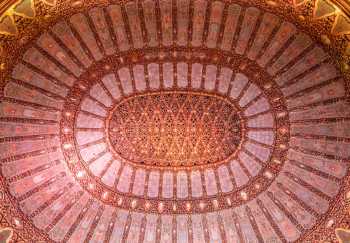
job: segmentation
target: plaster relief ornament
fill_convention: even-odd
[[[251,0],[212,1],[204,0],[81,1],[7,0],[0,4],[0,242],[227,242],[349,242],[349,179],[350,145],[349,64],[350,6],[343,0],[273,1]]]

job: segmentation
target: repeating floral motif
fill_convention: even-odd
[[[196,7],[192,2],[188,9],[173,9],[171,4],[146,1],[139,4],[135,11],[135,5],[124,2],[120,11],[110,1],[88,1],[20,0],[8,5],[0,19],[1,119],[1,156],[0,226],[0,240],[19,242],[33,240],[40,242],[78,240],[81,235],[85,235],[85,241],[103,239],[107,242],[119,234],[112,229],[123,228],[120,238],[131,241],[140,234],[140,240],[159,241],[163,235],[173,235],[174,239],[192,239],[201,234],[186,229],[190,225],[202,229],[205,242],[222,236],[222,242],[254,236],[257,240],[292,241],[299,239],[308,242],[347,242],[349,238],[349,176],[345,171],[348,156],[349,135],[348,131],[349,63],[350,48],[349,44],[350,24],[343,1],[319,0],[269,1],[235,1],[224,3],[231,8],[224,10],[221,2],[203,2]],[[238,103],[237,110],[248,118],[234,117],[234,121],[241,120],[228,136],[233,139],[236,146],[245,149],[236,162],[221,168],[214,163],[200,164],[198,176],[180,171],[170,175],[171,186],[165,183],[168,174],[162,172],[142,173],[142,166],[133,168],[127,163],[119,166],[100,145],[109,142],[99,134],[107,134],[115,150],[124,146],[131,150],[124,157],[127,161],[133,148],[142,148],[127,126],[140,120],[118,121],[125,107],[113,111],[112,105],[121,97],[127,97],[133,92],[150,96],[157,88],[163,89],[167,86],[178,90],[188,87],[210,94],[214,91],[229,96]],[[232,13],[240,16],[234,51],[224,51],[235,20]],[[187,20],[192,17],[189,34],[193,37],[190,45],[179,27],[188,23],[173,19],[183,13]],[[58,200],[65,203],[61,214],[55,214],[51,222],[44,221],[47,215],[59,208]],[[123,127],[128,143],[119,140],[112,128]],[[195,197],[196,183],[188,183],[194,176],[206,196]],[[166,186],[176,198],[178,203],[166,199]],[[157,120],[152,111],[144,122],[149,125]],[[28,141],[35,142],[36,151],[28,152]],[[93,165],[97,160],[105,166],[101,172]],[[215,214],[219,210],[229,210],[230,218],[224,214]],[[33,158],[43,158],[40,165],[34,166]],[[174,229],[162,228],[163,222],[173,225]],[[248,40],[253,33],[265,38]],[[188,160],[184,167],[194,166],[196,161]],[[181,46],[171,44],[176,35]],[[238,91],[233,83],[245,83]],[[310,36],[298,34],[296,29],[301,29]],[[309,176],[314,178],[312,186],[305,178]],[[228,221],[235,225],[230,229],[225,228]],[[225,68],[235,71],[230,75],[224,72]],[[168,219],[166,213],[180,214]],[[280,25],[283,20],[296,25]],[[232,23],[229,27],[223,24],[223,19]],[[108,84],[116,82],[119,91]],[[156,182],[162,190],[153,191]],[[125,179],[131,186],[117,182]],[[226,155],[233,153],[234,149],[228,148]],[[212,129],[219,130],[221,124],[216,124]],[[279,39],[275,43],[272,35],[277,35]],[[118,53],[114,47],[113,42],[118,43]],[[142,78],[145,86],[137,86]],[[18,150],[26,152],[22,154],[11,153]],[[261,28],[252,28],[259,21]],[[80,213],[71,217],[67,212]],[[210,16],[205,23],[202,16]],[[218,39],[222,45],[216,48]],[[136,113],[137,109],[126,105]],[[238,13],[242,6],[244,14]],[[231,231],[235,226],[237,235]],[[34,175],[46,173],[43,177]],[[197,82],[196,77],[204,77]],[[306,194],[311,198],[302,198]]]

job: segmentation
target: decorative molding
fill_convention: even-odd
[[[117,208],[133,211],[129,215],[126,223],[127,227],[124,233],[126,239],[134,224],[134,216],[136,212],[174,214],[214,213],[219,209],[229,210],[261,194],[281,169],[285,161],[290,135],[288,111],[285,105],[285,99],[274,80],[253,61],[244,58],[240,55],[222,52],[201,44],[202,48],[179,47],[175,45],[170,48],[159,45],[155,50],[134,48],[127,52],[120,53],[116,52],[86,68],[84,64],[84,58],[93,60],[93,55],[100,52],[105,55],[107,51],[106,42],[93,21],[86,23],[92,30],[92,36],[96,37],[96,42],[83,41],[85,36],[83,32],[74,31],[73,36],[82,50],[70,49],[71,43],[49,28],[61,20],[66,19],[78,12],[84,12],[88,17],[88,11],[96,5],[104,7],[114,1],[110,0],[83,0],[79,1],[48,0],[17,0],[0,3],[0,7],[5,10],[0,15],[0,72],[0,96],[6,92],[4,100],[20,105],[37,108],[43,112],[60,110],[55,106],[63,100],[62,93],[44,89],[52,84],[44,87],[11,78],[9,74],[22,58],[22,54],[31,46],[30,42],[48,29],[47,36],[52,36],[56,46],[44,41],[36,43],[37,54],[42,56],[47,62],[38,67],[23,61],[23,70],[31,69],[55,84],[58,90],[67,89],[73,90],[65,99],[70,101],[63,108],[63,117],[60,121],[61,140],[67,166],[85,192],[102,202]],[[113,164],[113,160],[107,161],[101,174],[96,175],[86,165],[91,164],[103,156],[105,151],[98,153],[88,160],[84,161],[79,151],[88,146],[102,143],[102,139],[78,146],[78,141],[72,131],[78,131],[75,119],[79,113],[85,112],[89,118],[99,118],[98,114],[84,110],[77,101],[85,99],[94,101],[96,107],[109,108],[90,92],[94,86],[101,87],[101,92],[106,92],[107,99],[117,100],[101,79],[111,72],[119,73],[120,68],[129,68],[129,74],[136,64],[144,66],[146,89],[152,93],[149,76],[146,72],[150,63],[159,63],[159,73],[160,87],[164,87],[163,64],[170,62],[179,63],[188,63],[188,82],[192,83],[190,71],[193,65],[189,61],[215,65],[221,67],[228,67],[234,70],[238,70],[248,76],[248,80],[253,81],[263,90],[261,95],[254,98],[241,108],[241,113],[245,113],[247,107],[256,102],[266,94],[269,102],[273,107],[276,132],[277,139],[273,146],[257,141],[251,143],[252,146],[258,145],[262,148],[275,148],[277,152],[270,155],[271,160],[257,176],[250,175],[249,168],[241,158],[237,159],[238,166],[249,178],[249,186],[240,186],[239,190],[232,192],[218,189],[220,197],[211,198],[205,182],[209,176],[205,177],[203,172],[199,176],[205,196],[198,198],[190,196],[174,202],[163,197],[137,197],[132,195],[134,184],[127,190],[121,193],[103,184],[102,178],[110,168],[117,168]],[[311,48],[322,46],[325,48],[314,48],[328,53],[327,60],[320,63],[316,68],[323,67],[326,61],[335,64],[346,65],[349,71],[350,51],[349,35],[350,31],[350,10],[348,0],[296,0],[287,2],[283,0],[268,1],[258,0],[233,0],[229,2],[242,4],[242,9],[254,6],[265,11],[272,12],[279,16],[284,20],[296,24],[301,32],[308,33],[315,43],[304,51],[287,65],[286,69],[292,67],[299,59],[306,58]],[[332,216],[317,221],[317,227],[313,228],[310,235],[304,234],[307,230],[297,223],[294,217],[278,199],[282,195],[289,197],[298,203],[307,211],[318,217],[318,212],[298,198],[298,194],[289,191],[289,187],[279,184],[262,201],[258,201],[257,207],[264,215],[268,221],[274,222],[273,214],[267,210],[269,205],[286,214],[286,218],[292,222],[304,237],[298,243],[305,239],[309,242],[320,242],[319,237],[336,243],[336,236],[340,241],[349,234],[344,218],[350,217],[343,204],[344,192],[350,188],[350,174],[346,174],[344,185],[327,213]],[[62,214],[57,216],[52,224],[48,225],[44,230],[38,230],[27,223],[27,217],[32,218],[38,215],[50,204],[73,186],[67,185],[55,196],[46,201],[35,211],[28,216],[4,203],[12,206],[12,200],[24,201],[29,198],[35,193],[50,185],[50,181],[18,198],[9,194],[4,195],[0,205],[0,220],[2,214],[16,216],[9,219],[4,217],[0,225],[4,227],[13,227],[13,242],[22,237],[26,239],[31,238],[34,234],[40,239],[44,239],[50,242],[45,232],[52,229],[76,201],[66,205]],[[39,103],[32,103],[14,99],[21,96],[21,89],[26,90],[31,89],[33,94],[48,95],[55,103],[54,107]],[[342,180],[300,162],[291,161],[288,167],[304,171],[332,182]],[[73,65],[87,71],[83,73],[71,87],[65,82],[70,80],[57,77],[54,66],[58,66],[61,71],[72,76],[77,69],[68,69],[65,61],[70,60]],[[296,185],[306,188],[324,201],[331,201],[332,198],[292,173],[284,173]],[[293,137],[299,137],[304,140],[309,139],[326,141],[350,142],[349,138],[321,136],[310,134],[295,133]],[[53,122],[40,115],[38,120],[23,118],[8,118],[7,122],[49,125]],[[29,170],[22,174],[7,179],[0,176],[0,183],[11,183],[22,180],[26,176],[35,174],[46,166]],[[36,140],[56,137],[47,133],[45,136],[14,136],[1,138],[0,141],[24,141],[29,138]],[[332,99],[327,100],[327,105],[335,105],[349,99],[349,86],[344,85],[347,95],[340,98],[332,98],[335,90],[329,90],[328,94]],[[322,151],[304,150],[296,144],[293,148],[299,152],[311,153],[315,156],[326,156],[330,160],[341,160],[335,155],[328,155]],[[248,218],[254,229],[259,235],[259,218],[252,219],[245,216],[250,206],[235,219],[238,223],[242,218]],[[341,75],[336,71],[337,77],[316,85],[314,87],[322,88],[342,83]],[[14,159],[34,157],[45,150],[36,151],[3,159],[2,163],[9,163]],[[211,226],[211,221],[203,217],[203,222],[205,230],[205,237],[209,242]],[[178,74],[181,69],[178,65],[173,65],[174,70],[173,75],[174,85],[181,83]],[[120,170],[110,184],[116,188],[126,165],[122,165]],[[129,44],[134,42],[132,25],[126,27],[126,38]],[[282,233],[283,229],[279,229],[276,223],[271,223],[271,227],[282,241],[286,241]],[[307,88],[288,96],[289,100],[309,92],[313,87]],[[107,18],[111,41],[119,41],[114,34],[113,26],[109,23],[113,20]],[[246,156],[257,162],[265,163],[244,147]],[[148,184],[151,173],[147,173],[145,181],[144,190],[149,194],[152,182]],[[209,33],[211,21],[206,21],[204,34],[205,38],[212,38]],[[286,81],[282,86],[285,88],[295,84],[301,76]],[[163,27],[154,33],[164,40],[167,33]],[[251,85],[245,85],[236,100],[241,100]],[[173,196],[177,194],[176,183],[179,177],[174,173],[172,178],[176,185],[172,191]],[[311,124],[322,122],[328,125],[334,120],[321,118]],[[54,178],[53,183],[68,177],[64,172]],[[276,68],[269,70],[278,77],[284,71]],[[68,239],[77,226],[77,220],[64,239]],[[246,49],[250,50],[255,42],[243,40],[247,45]],[[216,188],[220,187],[218,171],[214,171],[216,179]],[[178,222],[174,220],[174,235],[176,239],[176,230],[180,230]],[[310,68],[303,74],[313,76],[315,69]],[[140,35],[143,39],[147,39],[149,33],[143,30]],[[66,60],[61,59],[60,49],[65,50]],[[132,73],[130,85],[135,88],[134,74]],[[9,91],[15,90],[16,94],[15,98],[8,96]],[[214,18],[216,12],[208,7],[206,15],[213,13]],[[90,132],[95,130],[84,126],[81,131]],[[58,147],[48,147],[46,152],[56,151]],[[139,169],[146,169],[152,165],[137,165]],[[168,25],[168,19],[162,20],[159,15],[156,19]],[[300,119],[294,126],[309,123]],[[122,88],[123,81],[116,79],[117,86]],[[227,88],[227,92],[232,92],[233,80]],[[192,192],[196,187],[189,183],[188,191]],[[228,167],[231,174],[231,179],[235,181],[233,169]],[[318,109],[320,102],[309,107],[311,109]],[[163,180],[163,172],[159,172],[158,182]],[[191,27],[189,38],[195,33],[195,28]],[[344,72],[344,79],[349,80],[349,72]],[[159,195],[165,188],[162,183],[159,187]],[[223,35],[218,34],[218,43],[222,42]],[[87,213],[83,211],[78,218],[79,221]],[[287,43],[283,47],[279,55],[288,48]],[[255,27],[252,31],[254,36],[259,29]],[[343,117],[336,117],[334,121],[342,121]],[[110,219],[120,224],[119,214],[117,219]],[[143,234],[145,225],[143,220],[141,224]],[[131,181],[137,176],[134,170]],[[56,160],[53,164],[59,165],[61,161]],[[162,23],[157,22],[155,26],[161,27]],[[109,233],[108,239],[112,233],[112,229],[108,229]],[[2,48],[6,54],[7,58],[1,53]],[[308,108],[307,103],[299,108]],[[86,198],[77,193],[77,198]],[[215,88],[217,89],[219,82],[217,78]],[[241,17],[239,27],[245,18]],[[11,82],[12,86],[2,87]],[[46,164],[47,168],[52,168],[51,164]],[[271,41],[272,33],[266,42]],[[203,171],[208,167],[201,165]],[[193,12],[188,12],[192,19]],[[349,51],[344,51],[347,44]],[[328,223],[324,224],[325,219],[329,219]],[[94,224],[90,231],[96,229]],[[262,128],[262,132],[270,128]],[[199,75],[205,76],[206,71]],[[225,31],[221,25],[220,31]],[[318,57],[320,53],[313,52]],[[124,13],[123,18],[129,17]],[[178,24],[175,19],[174,27]],[[23,76],[30,77],[30,73]],[[105,128],[98,128],[101,132]],[[239,232],[241,239],[243,232]],[[100,11],[108,16],[107,12]],[[82,5],[76,5],[77,1]],[[223,19],[227,17],[225,12]],[[343,118],[346,122],[348,117]],[[237,222],[236,227],[240,228]],[[169,33],[179,33],[175,31]]]
[[[16,1],[17,0],[5,0],[1,2],[0,3],[0,16],[4,14]]]
[[[332,0],[333,3],[337,6],[346,14],[349,19],[350,17],[350,1],[348,0]]]

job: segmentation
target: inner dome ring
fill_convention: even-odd
[[[288,114],[285,110],[284,101],[277,86],[266,73],[252,62],[244,58],[235,58],[217,55],[214,63],[211,59],[211,55],[203,51],[199,52],[200,57],[193,65],[188,63],[186,51],[176,53],[176,59],[172,60],[175,53],[170,52],[163,64],[158,64],[159,56],[146,53],[135,62],[130,66],[125,66],[124,61],[130,59],[127,55],[123,58],[108,59],[95,65],[78,81],[67,99],[74,102],[66,102],[65,109],[71,115],[64,118],[61,124],[63,144],[76,144],[70,149],[63,148],[70,169],[83,187],[105,203],[120,207],[127,207],[121,202],[133,200],[151,202],[162,200],[165,208],[172,208],[172,195],[177,198],[178,204],[177,212],[185,212],[187,202],[212,199],[219,200],[224,206],[227,195],[237,206],[247,201],[246,195],[249,191],[249,200],[254,198],[267,188],[283,167],[288,139]],[[111,148],[106,137],[108,127],[106,121],[117,103],[143,93],[188,91],[201,92],[226,98],[236,105],[245,125],[243,144],[239,150],[239,155],[222,163],[177,167],[146,165],[130,163],[125,159],[114,155],[112,149],[107,150],[112,157],[106,158],[106,148]],[[233,186],[210,189],[210,181],[217,180],[224,185],[231,178],[237,183]],[[134,188],[144,188],[139,179],[148,181],[147,187],[154,185],[160,189],[156,191],[140,191]],[[86,134],[91,132],[98,133],[105,138],[97,137],[90,142],[85,140]],[[196,81],[196,70],[202,66],[206,79]],[[185,83],[181,73],[184,66],[188,67],[190,75]],[[93,180],[96,185],[92,192],[86,182]],[[97,120],[101,120],[99,128],[90,128]],[[143,74],[138,82],[129,78]],[[70,127],[73,137],[69,133],[65,135],[65,127]],[[111,87],[116,87],[124,91],[118,93]],[[157,207],[152,206],[147,210],[158,211]],[[152,75],[155,66],[159,67],[159,71]],[[169,69],[170,61],[177,70]],[[206,183],[206,194],[203,187],[201,183]],[[258,157],[251,157],[255,150]],[[174,78],[169,80],[168,72]],[[225,77],[224,72],[232,74]],[[105,108],[95,110],[96,106]],[[182,184],[187,183],[187,187],[183,188]],[[273,133],[282,129],[284,132]],[[111,61],[117,65],[111,66]],[[91,111],[97,115],[91,116]],[[105,143],[104,148],[99,145]],[[96,151],[96,146],[101,148]]]

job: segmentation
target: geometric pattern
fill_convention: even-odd
[[[6,81],[0,106],[0,120],[1,216],[1,226],[13,228],[13,241],[30,240],[37,242],[297,242],[319,242],[329,236],[320,233],[336,230],[344,218],[342,201],[345,196],[344,188],[349,187],[348,164],[350,157],[348,87],[328,51],[290,21],[256,7],[235,3],[179,0],[175,2],[146,0],[138,3],[128,2],[91,8],[54,23],[23,48],[23,55],[14,58],[16,63]],[[348,233],[338,232],[338,237],[346,239]]]
[[[269,176],[260,181],[260,189],[251,191],[251,197],[269,184],[271,173],[280,169],[280,165],[269,162],[273,156],[281,157],[284,149],[273,149],[273,143],[278,147],[273,131],[277,126],[274,121],[271,107],[264,92],[241,73],[234,74],[229,68],[222,67],[217,90],[213,91],[215,77],[218,68],[214,65],[207,66],[197,63],[192,66],[192,77],[189,82],[185,79],[181,81],[184,72],[188,72],[188,64],[182,62],[175,64],[178,74],[166,64],[161,67],[154,62],[147,65],[148,79],[144,76],[146,72],[137,65],[131,68],[120,68],[114,75],[108,69],[100,82],[84,85],[85,92],[74,92],[69,99],[82,100],[76,106],[70,103],[66,106],[68,117],[63,119],[62,126],[64,154],[73,172],[84,186],[85,176],[91,175],[95,178],[94,189],[96,197],[103,198],[103,191],[110,194],[105,201],[116,206],[120,196],[131,196],[139,201],[146,198],[150,200],[177,198],[178,202],[191,199],[196,200],[216,195],[220,192],[236,194],[235,204],[244,199],[239,193],[250,180],[258,179],[257,175],[265,173]],[[207,155],[209,159],[220,158],[211,162],[204,158],[189,161],[181,158],[181,150],[164,164],[159,154],[152,155],[154,160],[149,163],[146,156],[139,156],[139,161],[135,161],[134,157],[140,147],[149,152],[158,141],[156,135],[163,144],[170,138],[177,138],[175,145],[182,144],[181,140],[192,142],[204,138],[190,135],[199,132],[212,134],[205,137],[207,145],[232,151],[226,154],[219,151]],[[143,133],[152,133],[146,136],[149,142],[134,147],[133,143],[126,143],[122,146],[115,142],[142,138]],[[196,80],[198,70],[207,69],[201,93],[196,87],[202,86]],[[233,139],[218,145],[218,139],[210,140],[214,137],[221,135],[224,139],[226,134],[232,134]],[[171,129],[163,130],[173,134],[167,137],[158,126],[172,124],[175,120],[176,124],[170,125]],[[153,73],[154,69],[162,69],[167,78],[161,78],[159,71]],[[187,87],[185,91],[175,87],[174,76],[177,76],[177,86]],[[277,139],[281,142],[289,140],[286,136],[277,135]],[[217,178],[221,183],[221,188],[210,183]],[[143,120],[136,125],[124,125],[125,121],[135,123],[141,118]],[[186,202],[182,203],[176,211],[186,210]],[[138,77],[134,91],[131,76]],[[204,117],[195,124],[191,124],[197,116]],[[233,80],[234,87],[229,91],[229,80]],[[143,125],[154,124],[150,129],[144,130]],[[185,149],[193,145],[191,153],[198,144],[182,146]],[[203,179],[207,185],[205,191],[201,184]],[[148,189],[141,187],[144,183],[149,184]],[[171,202],[167,202],[164,207],[172,207]],[[207,168],[202,176],[199,170]],[[75,130],[73,140],[70,132]],[[187,130],[181,130],[183,126],[188,126]],[[194,117],[190,121],[186,116]],[[231,182],[229,177],[236,178]],[[168,116],[167,121],[161,121]],[[220,130],[224,126],[229,128]],[[166,113],[162,117],[162,111]],[[215,135],[211,129],[215,129]]]
[[[188,166],[199,165],[205,163],[214,163],[225,159],[233,153],[240,143],[241,137],[239,119],[233,107],[225,101],[218,98],[194,93],[166,93],[164,94],[157,94],[132,98],[120,104],[114,109],[108,129],[112,146],[121,157],[134,162],[162,166]]]

